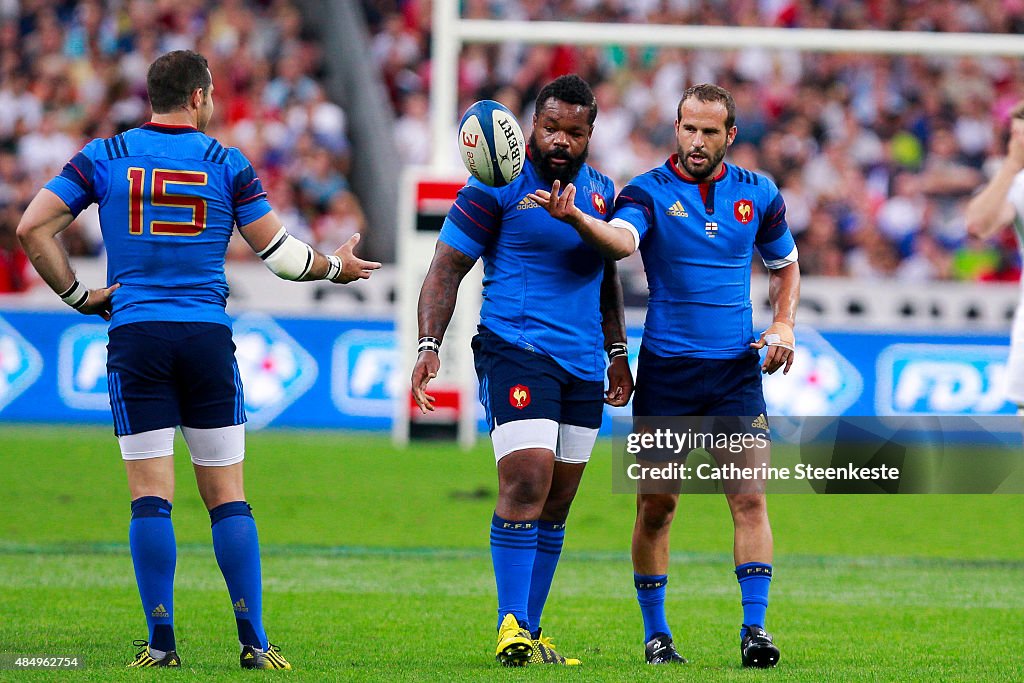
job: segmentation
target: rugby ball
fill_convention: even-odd
[[[526,147],[522,130],[513,113],[500,103],[490,100],[481,100],[470,106],[462,117],[458,133],[460,154],[466,169],[481,182],[491,187],[502,187],[512,182],[521,173],[526,157]]]

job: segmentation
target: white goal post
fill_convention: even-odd
[[[1024,37],[1006,34],[901,32],[866,30],[840,30],[564,22],[535,22],[462,19],[459,15],[459,0],[434,0],[432,14],[432,50],[430,104],[432,153],[430,169],[420,169],[415,173],[451,178],[468,176],[462,167],[453,166],[458,99],[458,64],[461,48],[467,44],[560,44],[625,46],[645,46],[729,50],[760,48],[777,50],[944,56],[1024,56]],[[462,381],[458,439],[463,447],[471,445],[476,436],[475,407],[467,404],[475,389],[468,337],[478,321],[478,300],[461,302],[453,320],[453,330],[458,330],[448,347],[447,373],[453,382]],[[415,297],[432,252],[422,233],[399,250],[399,270],[404,274],[398,286],[398,346],[403,358],[403,373],[411,369],[415,354]],[[397,443],[406,443],[409,437],[409,407],[406,374],[403,378],[405,390],[397,392],[394,435]],[[403,199],[406,215],[401,218],[412,222],[412,200],[407,193]]]
[[[451,155],[445,152],[453,122],[457,120],[457,69],[459,53],[463,45],[471,43],[562,44],[622,46],[650,46],[724,50],[754,48],[785,50],[885,54],[968,56],[1024,56],[1024,36],[1005,34],[908,32],[897,31],[739,27],[566,22],[534,22],[461,19],[458,13],[459,0],[434,0],[432,23],[434,49],[431,68],[431,117],[433,152],[432,165],[442,169]]]

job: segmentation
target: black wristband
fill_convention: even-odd
[[[613,342],[607,350],[607,354],[609,361],[610,361],[618,357],[628,357],[628,345],[624,342]]]
[[[424,336],[419,339],[417,352],[430,351],[438,353],[441,342],[441,340],[430,336]]]
[[[63,301],[74,309],[79,310],[88,301],[89,290],[86,288],[76,279],[69,288],[59,295]]]

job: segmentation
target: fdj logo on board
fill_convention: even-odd
[[[68,328],[63,334],[60,340],[58,354],[58,388],[61,398],[68,407],[76,409],[109,411],[106,362],[107,358],[107,324],[79,324]]]
[[[999,346],[924,344],[894,344],[883,351],[878,358],[878,385],[876,395],[876,404],[879,414],[1013,414],[1017,408],[1005,399],[1007,348]]]
[[[395,343],[394,332],[376,332],[355,330],[340,335],[334,344],[332,368],[332,398],[338,410],[345,414],[357,416],[390,416],[393,411],[393,398],[401,394],[406,381],[401,372],[401,359]]]

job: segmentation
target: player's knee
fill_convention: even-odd
[[[647,532],[657,532],[671,524],[675,514],[677,503],[676,497],[671,495],[643,495],[638,510],[641,525]]]
[[[509,503],[516,506],[537,506],[543,503],[547,493],[547,485],[538,478],[528,477],[521,477],[505,483],[501,495]]]
[[[739,526],[760,524],[767,516],[765,497],[761,494],[738,494],[730,496],[730,505],[734,521]]]
[[[563,522],[567,519],[574,496],[573,494],[550,494],[544,504],[542,518],[549,521],[559,522]]]

